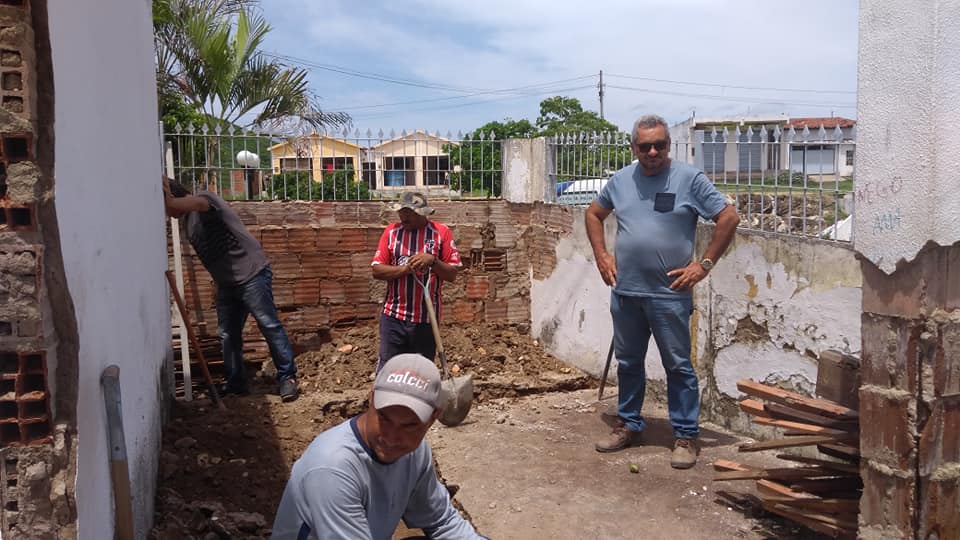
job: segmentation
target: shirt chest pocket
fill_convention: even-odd
[[[654,210],[657,212],[664,213],[671,212],[674,210],[676,202],[676,194],[661,192],[655,194],[654,203]]]

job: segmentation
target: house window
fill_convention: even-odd
[[[448,155],[441,155],[437,156],[427,156],[423,157],[424,185],[445,185],[449,184],[450,159]]]
[[[377,189],[376,178],[376,162],[362,162],[362,180],[367,183],[368,188],[372,190]]]
[[[282,158],[279,160],[280,164],[280,172],[291,171],[298,171],[303,170],[308,171],[312,170],[312,158]]]
[[[349,168],[352,168],[352,159],[344,157],[336,157],[332,158],[321,158],[321,168],[324,173],[329,173],[339,171],[343,171]]]
[[[853,166],[854,164],[854,150],[847,150],[845,153],[845,160],[846,166]]]
[[[415,173],[415,158],[402,156],[394,157],[384,157],[384,186],[411,186],[415,185],[416,178]]]

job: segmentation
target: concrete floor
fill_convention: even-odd
[[[674,470],[668,465],[673,438],[663,405],[652,404],[643,411],[649,423],[643,445],[608,454],[595,452],[593,441],[610,430],[599,418],[599,409],[615,405],[615,397],[596,403],[596,389],[499,400],[474,406],[466,423],[453,429],[436,425],[428,435],[445,481],[461,487],[456,496],[481,533],[495,539],[693,539],[821,538],[791,523],[768,517],[750,505],[738,505],[721,496],[723,491],[740,495],[753,493],[752,481],[713,483],[711,462],[720,458],[761,465],[777,461],[771,456],[738,453],[735,445],[744,440],[706,425],[701,437],[702,449],[698,465],[687,471]],[[639,473],[630,473],[630,464],[639,466]]]

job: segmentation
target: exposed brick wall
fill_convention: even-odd
[[[951,247],[931,247],[922,251],[916,260],[887,276],[869,262],[863,261],[862,373],[863,385],[860,392],[862,469],[865,487],[861,505],[861,538],[952,538],[960,531],[960,426],[960,278],[960,248],[959,244]]]
[[[372,279],[370,263],[384,227],[397,217],[380,202],[237,202],[231,203],[253,235],[261,241],[274,270],[274,293],[281,319],[299,351],[325,339],[330,328],[373,322],[378,316],[386,288],[383,282]],[[451,227],[465,265],[455,282],[444,284],[442,322],[456,324],[483,322],[530,323],[530,275],[548,275],[556,265],[556,240],[572,231],[572,218],[568,209],[544,204],[515,204],[503,201],[431,202],[437,211],[432,218]],[[188,244],[184,243],[185,294],[192,318],[206,335],[216,335],[215,286]],[[252,357],[266,355],[266,347],[252,318],[245,328],[246,346]]]

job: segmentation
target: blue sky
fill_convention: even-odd
[[[605,86],[604,117],[626,131],[636,117],[649,112],[661,114],[671,123],[687,119],[695,109],[697,117],[765,115],[856,117],[857,2],[853,0],[805,0],[801,3],[764,0],[601,0],[588,1],[538,0],[262,0],[261,9],[273,29],[263,48],[270,53],[298,60],[310,70],[311,85],[325,109],[350,112],[357,130],[385,130],[469,131],[487,122],[507,118],[536,120],[540,101],[555,94],[578,98],[586,109],[599,112],[598,74],[603,69]]]

